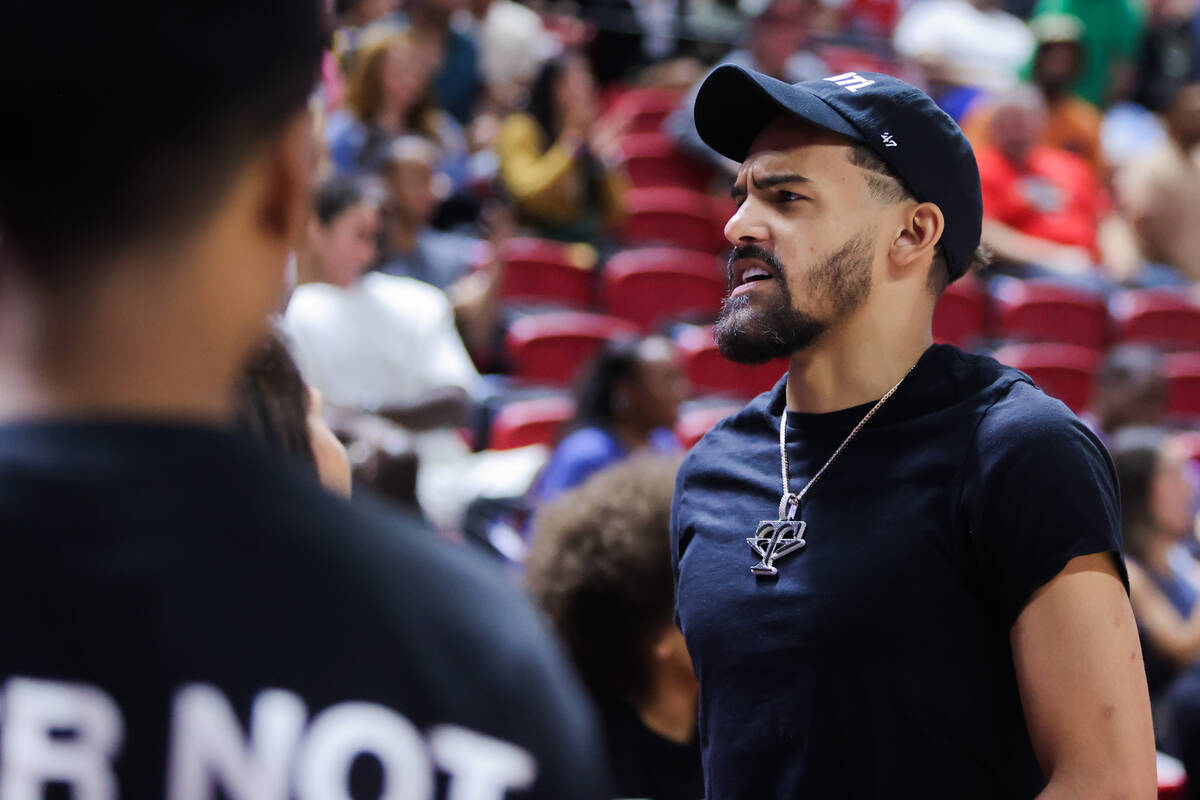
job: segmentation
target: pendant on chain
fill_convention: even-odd
[[[778,570],[774,565],[774,561],[804,547],[807,543],[803,537],[806,526],[804,521],[796,519],[799,509],[799,499],[793,494],[788,494],[781,500],[779,520],[760,520],[754,537],[745,539],[751,548],[760,556],[760,561],[751,567],[751,572],[757,576],[777,576]]]

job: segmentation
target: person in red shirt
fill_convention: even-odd
[[[999,261],[1040,267],[1061,275],[1087,275],[1102,259],[1099,232],[1110,211],[1110,201],[1086,160],[1071,152],[1039,144],[1046,122],[1045,104],[1040,95],[1030,87],[1021,87],[1002,97],[996,105],[991,124],[991,143],[975,151],[980,173],[984,210],[983,241],[991,248]]]

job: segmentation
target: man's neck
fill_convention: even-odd
[[[228,390],[234,379],[233,368],[221,369],[215,356],[222,348],[219,334],[206,341],[186,319],[186,309],[156,307],[127,283],[120,286],[98,286],[71,293],[77,300],[58,292],[53,298],[29,287],[6,284],[0,294],[0,409],[0,421],[55,418],[167,418],[212,423],[227,419],[232,409]],[[121,301],[107,301],[125,293]]]
[[[914,320],[902,327],[885,325],[849,325],[827,332],[810,349],[792,355],[787,383],[787,410],[803,413],[827,413],[876,401],[903,378],[933,342],[927,321]]]

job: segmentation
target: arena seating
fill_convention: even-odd
[[[602,278],[602,296],[606,313],[634,322],[648,333],[664,321],[689,317],[710,321],[716,317],[727,287],[723,264],[709,253],[675,248],[653,247],[627,250],[614,255],[605,266]]]
[[[622,241],[629,245],[663,244],[716,253],[723,252],[728,246],[722,232],[726,217],[720,215],[713,201],[708,195],[679,188],[640,188],[627,191],[625,202],[628,215],[620,235]]]
[[[596,313],[564,311],[531,315],[516,319],[509,328],[506,339],[507,355],[512,365],[514,376],[530,382],[563,385],[572,381],[580,369],[605,341],[635,335],[638,330],[636,325],[625,320]]]
[[[993,295],[996,335],[1006,340],[1057,342],[1074,344],[1097,350],[1104,350],[1111,340],[1110,322],[1106,305],[1101,297],[1090,292],[1059,285],[1015,280],[1003,282]]]
[[[712,337],[711,329],[703,326],[680,326],[675,333],[675,341],[679,349],[686,373],[695,388],[702,391],[728,394],[748,399],[772,388],[787,369],[787,362],[784,358],[759,365],[746,365],[729,361],[720,354]]]
[[[975,278],[968,276],[955,281],[944,291],[935,308],[933,323],[933,334],[936,341],[967,347],[984,335],[988,325],[989,300],[983,284]]]
[[[1143,342],[1171,350],[1200,350],[1200,308],[1186,296],[1172,291],[1146,289],[1125,291],[1113,297],[1110,303],[1110,310],[1117,323],[1120,337],[1123,341]]]
[[[568,244],[537,238],[514,238],[505,243],[501,256],[505,264],[505,272],[500,291],[502,299],[506,302],[528,303],[549,302],[585,309],[592,305],[594,272],[597,256],[595,249],[585,244]],[[474,259],[478,263],[485,258],[482,252]]]
[[[1061,400],[1076,413],[1085,410],[1090,399],[1095,375],[1102,357],[1100,352],[1074,344],[1065,343],[1009,344],[994,353],[997,360],[1021,370],[1027,374],[1047,393]]]
[[[572,418],[575,409],[573,399],[563,396],[549,396],[512,401],[501,408],[492,422],[489,448],[497,450],[506,450],[536,444],[551,444],[564,424]]]
[[[699,191],[705,191],[712,174],[710,169],[693,158],[677,150],[669,138],[658,132],[632,134],[621,139],[622,163],[633,186],[638,188],[655,187],[673,187]]]

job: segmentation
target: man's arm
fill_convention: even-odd
[[[1133,612],[1109,554],[1100,553],[1073,558],[1055,578],[1035,592],[1009,632],[1025,717],[1036,755],[1049,782],[1040,800],[1063,798],[1155,798],[1157,793],[1154,738],[1144,669]]]

